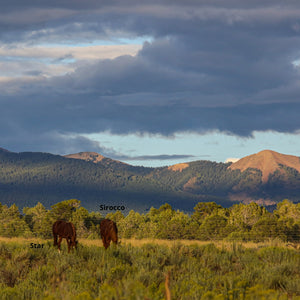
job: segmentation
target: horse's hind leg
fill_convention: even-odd
[[[58,245],[57,244],[57,234],[53,234],[54,240],[54,246]]]
[[[108,236],[105,240],[106,248],[105,246],[106,250],[110,245],[111,240]]]
[[[58,251],[61,252],[61,250],[60,246],[62,241],[62,237],[60,235],[58,242]]]
[[[106,246],[105,239],[106,238],[102,237],[102,241],[103,245],[105,248],[106,250]]]

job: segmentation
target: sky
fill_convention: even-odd
[[[300,1],[259,0],[179,0],[152,1],[136,0],[63,0],[57,1],[11,0],[1,4],[0,19],[0,147],[16,152],[31,151],[49,152],[62,155],[86,151],[97,152],[105,156],[132,164],[156,167],[197,160],[207,160],[223,162],[229,159],[236,159],[267,149],[300,157]]]

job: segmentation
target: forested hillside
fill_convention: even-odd
[[[157,207],[168,201],[174,208],[191,211],[198,201],[204,202],[213,201],[227,207],[238,202],[246,203],[253,200],[265,205],[274,204],[286,198],[298,203],[300,199],[300,175],[296,169],[283,165],[279,165],[277,170],[269,175],[267,183],[262,181],[262,171],[258,169],[248,168],[242,171],[238,169],[230,169],[231,163],[219,163],[208,161],[199,161],[191,162],[182,166],[154,168],[136,167],[103,157],[95,162],[44,153],[13,153],[0,148],[0,201],[10,205],[14,203],[21,207],[34,205],[39,201],[47,207],[62,200],[73,198],[80,199],[87,209],[94,209],[103,204],[124,205],[127,212],[131,209],[138,211],[146,211],[152,206]]]

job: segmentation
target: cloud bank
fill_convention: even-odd
[[[0,134],[3,147],[14,150],[22,145],[24,149],[55,149],[59,152],[80,148],[84,134],[108,131],[119,134],[136,133],[150,133],[170,136],[177,132],[196,132],[201,134],[215,130],[244,137],[251,137],[253,131],[297,132],[300,128],[300,83],[299,65],[300,55],[300,7],[294,0],[284,4],[280,1],[208,1],[155,1],[150,3],[145,1],[52,1],[46,4],[35,1],[19,1],[15,0],[3,5],[0,15],[0,63],[6,71],[0,79]],[[151,37],[151,41],[136,48],[130,45],[124,46],[128,50],[112,55],[113,50],[106,55],[97,52],[101,48],[78,48],[79,43],[90,43],[100,40],[120,45],[145,36]],[[87,139],[83,142],[95,151],[102,147]],[[56,45],[56,49],[47,53],[47,44]],[[59,50],[59,45],[70,46],[69,52]],[[34,68],[30,67],[26,59],[36,63]]]

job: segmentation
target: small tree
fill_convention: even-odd
[[[76,199],[69,199],[71,200],[66,200],[58,203],[52,206],[51,207],[50,215],[54,222],[55,221],[59,219],[63,219],[68,221],[71,220],[72,214],[72,213],[76,211],[80,206],[81,201],[80,201]]]
[[[300,203],[296,204],[295,204],[287,199],[284,199],[283,201],[277,204],[277,208],[278,209],[274,210],[274,215],[278,216],[279,219],[292,218],[294,221],[294,223],[300,222]]]
[[[251,202],[251,203],[247,205],[241,203],[232,206],[229,211],[230,211],[229,220],[228,219],[229,224],[236,228],[237,231],[247,231],[251,230],[252,226],[260,220],[264,215],[268,214],[267,210],[262,206],[260,206],[256,203],[255,202]]]
[[[272,214],[268,214],[263,217],[255,224],[254,225],[250,232],[252,239],[256,241],[263,241],[270,238],[279,238],[286,242],[287,239],[286,232],[287,230],[285,225],[284,222],[279,222],[277,218],[273,215]]]
[[[143,218],[145,218],[137,212],[131,210],[128,215],[119,222],[119,230],[120,236],[127,238],[136,237],[138,234],[139,236],[139,231],[140,225],[144,222]]]
[[[35,236],[40,236],[44,237],[45,235],[45,218],[47,214],[47,211],[45,207],[39,201],[36,206],[31,208],[27,207],[23,209],[23,213],[25,214],[25,219],[27,223],[30,227],[32,231]]]
[[[87,218],[88,220],[89,214],[86,208],[81,207],[75,210],[72,214],[71,220],[70,220],[75,226],[77,234],[80,237],[87,237],[88,235],[88,230],[86,224],[86,222]]]
[[[1,205],[0,214],[0,235],[3,236],[11,237],[22,236],[29,236],[32,234],[28,225],[22,217],[17,206],[14,204],[9,208],[5,205]]]
[[[227,234],[226,230],[227,220],[228,219],[223,216],[219,215],[214,215],[207,217],[202,224],[199,229],[199,238],[205,240],[211,240],[220,239],[224,238]]]
[[[214,202],[199,202],[194,208],[194,212],[191,217],[193,221],[197,222],[200,226],[202,224],[206,217],[208,217],[212,215],[223,215],[225,218],[226,213],[225,209],[220,205],[219,205]]]

